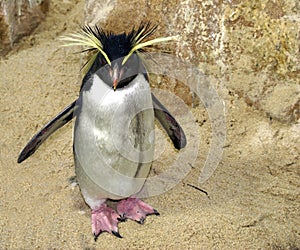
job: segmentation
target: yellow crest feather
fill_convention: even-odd
[[[67,43],[62,46],[66,47],[71,46],[84,46],[88,48],[83,51],[88,51],[92,52],[87,61],[83,67],[84,74],[86,74],[89,70],[93,64],[99,53],[101,53],[108,64],[111,66],[111,62],[107,54],[103,49],[103,41],[107,41],[110,36],[118,36],[112,33],[106,33],[97,26],[92,27],[88,26],[84,26],[81,31],[77,33],[73,33],[67,36],[63,36],[59,39]],[[137,30],[132,29],[130,33],[126,35],[129,40],[131,44],[131,48],[128,54],[123,58],[122,65],[124,65],[131,55],[136,52],[142,52],[144,48],[152,45],[156,43],[178,40],[178,36],[163,37],[157,38],[143,42],[145,39],[153,34],[158,27],[155,25],[151,27],[150,22],[147,23],[142,23]]]
[[[144,42],[143,43],[137,42],[128,54],[129,55],[125,56],[122,62],[122,65],[125,64],[125,63],[128,59],[134,52],[139,50],[145,47],[150,46],[156,43],[164,42],[169,41],[173,41],[178,40],[178,36],[171,36],[169,37],[165,37],[155,38],[155,39]],[[142,41],[144,36],[142,38],[137,41]]]
[[[96,25],[93,30],[90,26],[85,26],[80,33],[73,33],[67,36],[63,36],[59,39],[68,43],[63,45],[64,47],[73,46],[86,46],[88,47],[87,51],[90,51],[97,50],[96,54],[91,55],[88,60],[84,67],[84,71],[86,74],[88,70],[91,66],[96,58],[98,53],[101,53],[109,65],[111,65],[111,62],[107,55],[103,50],[103,46],[102,43],[97,36],[101,31],[100,31]]]

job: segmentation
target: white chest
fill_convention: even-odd
[[[146,178],[149,172],[154,152],[154,117],[150,87],[143,75],[138,75],[131,84],[119,90],[114,90],[101,81],[102,80],[95,74],[91,88],[87,91],[83,91],[81,111],[77,118],[74,134],[74,152],[77,159],[76,167],[95,183],[111,193],[125,196],[129,193],[138,191],[141,187],[144,181],[137,181],[137,177],[142,178]],[[84,182],[78,184],[85,185]]]

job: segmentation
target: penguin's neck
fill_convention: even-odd
[[[112,111],[113,107],[118,107],[116,106],[122,105],[129,102],[135,102],[136,96],[142,95],[142,91],[145,90],[149,91],[150,87],[148,82],[145,78],[144,74],[138,74],[127,86],[115,90],[110,86],[108,86],[96,73],[88,80],[92,82],[91,83],[90,87],[86,89],[84,87],[81,94],[82,104],[82,108],[91,113],[95,112],[99,106],[106,107],[108,111]]]

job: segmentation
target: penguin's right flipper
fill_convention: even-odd
[[[34,135],[21,152],[18,158],[17,162],[20,163],[26,159],[34,153],[39,147],[50,135],[70,121],[75,115],[76,117],[76,111],[78,107],[76,103],[78,101],[76,100],[68,106],[61,112],[45,125],[38,133]]]
[[[177,121],[171,114],[160,102],[154,95],[152,92],[152,99],[155,117],[160,123],[172,141],[175,148],[177,149],[181,149],[185,147],[187,142],[185,134],[179,123]]]

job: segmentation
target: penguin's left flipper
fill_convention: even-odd
[[[177,149],[181,149],[185,147],[186,145],[186,137],[184,131],[176,120],[171,114],[160,102],[154,95],[152,92],[152,99],[155,117],[156,117],[168,135],[172,141],[175,148]]]
[[[34,153],[38,148],[50,135],[70,121],[76,115],[75,113],[78,107],[76,104],[77,100],[76,100],[68,106],[61,112],[45,125],[38,133],[34,135],[21,152],[18,158],[17,162],[20,163],[26,159]]]

